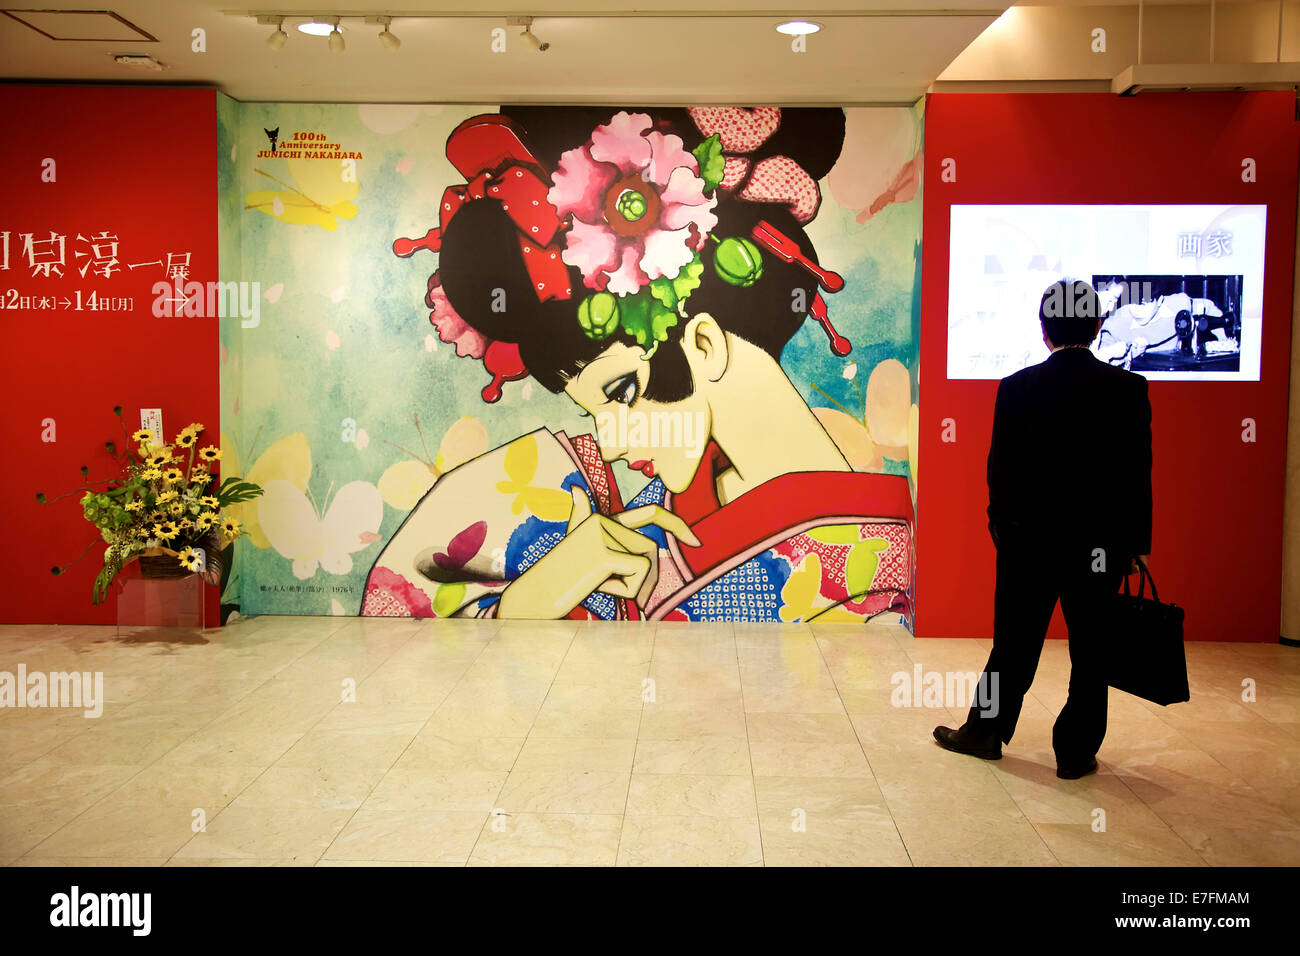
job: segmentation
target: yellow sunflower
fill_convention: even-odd
[[[141,474],[142,478],[147,481],[153,481],[160,480],[163,474],[160,468],[150,467],[144,470]]]
[[[222,455],[221,451],[214,446],[207,446],[199,450],[199,455],[202,460],[210,463],[221,459]]]
[[[201,471],[196,469],[191,478],[191,483],[202,487],[208,485],[212,480],[212,475],[206,471]]]
[[[185,505],[183,501],[177,500],[169,503],[167,507],[168,513],[174,517],[178,517],[184,514],[185,509]]]
[[[195,572],[202,569],[204,562],[204,555],[195,548],[191,547],[186,549],[178,555],[179,562],[189,570]]]
[[[184,480],[184,474],[180,469],[175,467],[164,469],[163,476],[169,483],[178,483]]]
[[[215,496],[207,495],[199,498],[199,503],[203,506],[212,509],[217,509],[219,506],[219,501]]]
[[[178,498],[178,493],[174,490],[166,490],[157,495],[156,504],[160,505],[165,504]]]
[[[241,533],[240,523],[237,519],[227,518],[221,521],[221,531],[224,536],[230,539],[238,537]]]
[[[175,444],[183,448],[189,449],[196,445],[197,441],[197,434],[186,430],[180,433],[175,440]]]
[[[212,512],[201,512],[195,519],[195,526],[198,531],[207,531],[213,526],[218,517]]]
[[[169,541],[176,537],[179,533],[180,529],[174,521],[166,521],[155,526],[153,530],[153,536],[163,541]]]
[[[144,446],[151,442],[155,436],[151,430],[142,428],[136,432],[131,437],[132,440]]]
[[[172,461],[172,450],[169,446],[160,448],[150,448],[150,455],[146,458],[146,463],[150,468],[161,469]]]

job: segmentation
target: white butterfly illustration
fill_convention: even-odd
[[[341,487],[324,509],[319,509],[306,493],[289,481],[276,479],[265,482],[264,493],[258,501],[258,520],[263,532],[273,548],[283,556],[292,560],[294,576],[304,581],[315,575],[318,566],[329,574],[342,575],[352,571],[352,554],[381,539],[378,532],[383,516],[383,500],[375,484],[362,481],[353,481]]]

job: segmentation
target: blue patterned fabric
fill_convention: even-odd
[[[791,572],[790,564],[769,551],[761,554],[723,575],[688,599],[681,607],[692,621],[766,622],[780,620],[781,592]]]

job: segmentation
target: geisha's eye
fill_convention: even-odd
[[[606,384],[603,390],[606,399],[628,405],[632,404],[639,395],[639,385],[635,373],[630,372]]]

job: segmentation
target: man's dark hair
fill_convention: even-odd
[[[1047,287],[1040,302],[1039,316],[1043,329],[1053,344],[1057,346],[1089,344],[1097,336],[1098,322],[1102,317],[1098,297],[1094,289],[1087,283],[1080,280],[1063,279]]]

